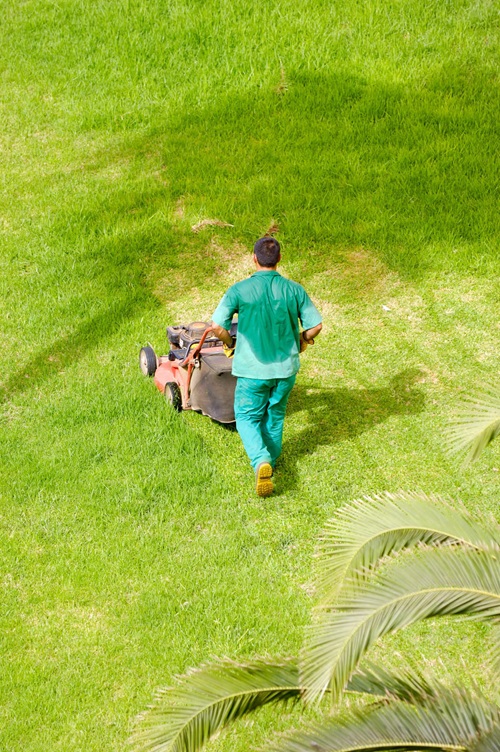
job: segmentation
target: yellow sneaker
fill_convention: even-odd
[[[273,493],[274,487],[272,479],[273,469],[269,462],[264,462],[259,464],[256,470],[256,492],[258,496],[263,497],[269,496]]]

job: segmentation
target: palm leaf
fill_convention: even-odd
[[[355,672],[347,684],[346,691],[353,693],[368,694],[380,697],[384,700],[398,699],[407,701],[416,704],[425,703],[434,698],[444,691],[446,687],[435,680],[431,681],[417,671],[389,671],[375,664],[368,663]]]
[[[414,706],[399,702],[395,702],[370,712],[369,708],[355,714],[346,722],[331,721],[316,725],[287,739],[272,748],[277,752],[372,752],[378,750],[441,750],[445,752],[466,750],[484,735],[492,733],[493,729],[498,729],[499,709],[482,698],[471,695],[463,690],[449,690],[437,693],[426,705]]]
[[[470,747],[470,752],[500,752],[500,729],[498,725],[495,725],[492,729],[481,736],[477,742]]]
[[[462,545],[480,549],[500,549],[500,528],[493,525],[485,526],[473,520],[465,510],[458,511],[440,497],[413,492],[399,492],[382,494],[357,500],[339,510],[338,514],[328,523],[321,537],[318,552],[319,561],[318,588],[324,603],[333,603],[344,578],[349,575],[365,580],[384,558],[402,550],[419,544],[440,545],[446,543]]]
[[[465,397],[459,404],[446,432],[445,442],[449,450],[453,453],[465,453],[465,465],[477,459],[489,443],[495,439],[500,433],[500,392],[497,386],[487,386],[482,393],[475,397]]]
[[[188,750],[192,752],[199,749],[222,728],[267,704],[299,699],[305,689],[299,685],[299,673],[296,659],[291,658],[274,663],[261,659],[245,664],[223,661],[205,666],[182,677],[177,687],[160,691],[152,707],[139,717],[139,725],[131,740],[138,750]],[[382,698],[395,697],[405,699],[429,696],[433,689],[422,677],[403,673],[390,673],[376,666],[370,666],[356,672],[346,687],[348,692],[374,695]]]
[[[239,664],[228,660],[204,666],[182,677],[177,687],[159,692],[153,706],[139,717],[139,726],[132,738],[133,748],[155,752],[195,752],[226,725],[268,704],[296,700],[302,695],[296,659],[289,659],[274,663],[261,659],[244,664]]]
[[[376,580],[343,588],[334,610],[323,612],[322,617],[310,628],[303,657],[302,679],[307,699],[315,699],[330,688],[333,702],[338,699],[350,677],[369,648],[382,636],[429,617],[457,614],[466,614],[500,623],[500,562],[498,557],[474,550],[428,549],[412,559],[393,562]]]

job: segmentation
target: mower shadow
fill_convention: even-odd
[[[288,491],[298,486],[298,465],[303,456],[314,453],[318,446],[331,446],[345,440],[351,439],[394,415],[406,415],[417,414],[424,409],[425,397],[421,389],[415,383],[421,374],[418,369],[406,369],[392,378],[387,386],[370,389],[319,388],[309,384],[297,384],[292,391],[288,406],[287,415],[303,412],[303,427],[285,440],[281,459],[279,465],[284,482],[280,485],[282,491]]]

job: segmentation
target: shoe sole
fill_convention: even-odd
[[[270,496],[274,490],[274,485],[271,479],[272,478],[273,470],[269,463],[264,463],[257,469],[256,488],[257,496],[264,497]]]

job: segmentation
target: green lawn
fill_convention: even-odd
[[[500,442],[466,473],[442,451],[442,429],[458,395],[499,377],[499,198],[500,151],[499,10],[495,0],[315,0],[242,2],[183,0],[33,0],[1,3],[0,50],[1,185],[0,198],[0,492],[2,608],[0,612],[0,749],[12,752],[123,750],[135,716],[174,675],[214,655],[235,657],[296,652],[312,605],[311,558],[316,534],[336,506],[365,493],[404,488],[451,495],[476,513],[497,512]],[[227,285],[251,272],[251,244],[274,222],[283,248],[283,272],[304,284],[324,315],[324,332],[307,352],[291,401],[276,496],[263,502],[254,496],[251,473],[237,435],[196,414],[172,415],[158,391],[138,371],[138,351],[146,341],[166,350],[165,325],[209,318]],[[402,651],[431,666],[443,655],[453,676],[463,673],[462,658],[474,678],[481,679],[485,628],[454,623],[423,625],[378,647],[386,662],[402,663]],[[270,731],[273,716],[269,712],[218,747],[240,751]],[[205,218],[216,218],[235,227],[190,229]]]

